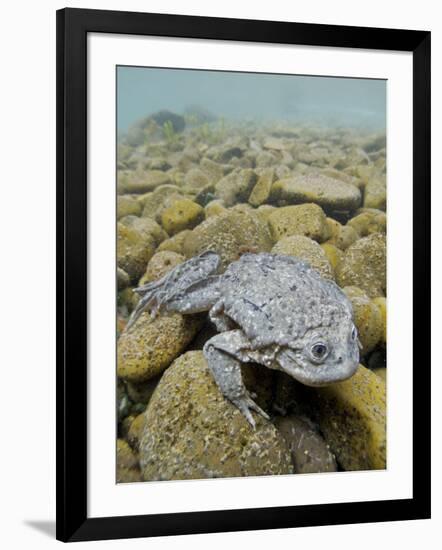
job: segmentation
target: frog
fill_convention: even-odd
[[[254,429],[256,424],[252,411],[269,420],[269,415],[256,403],[244,384],[240,365],[247,363],[258,364],[271,369],[283,372],[306,386],[324,386],[350,378],[358,368],[360,343],[354,322],[351,302],[335,282],[324,278],[307,262],[293,256],[265,252],[244,254],[220,271],[221,257],[214,251],[208,250],[174,267],[161,279],[133,289],[141,297],[128,322],[126,330],[131,330],[141,314],[147,310],[152,317],[168,312],[190,315],[207,312],[210,320],[216,326],[216,333],[202,347],[210,371],[220,391],[244,416]]]

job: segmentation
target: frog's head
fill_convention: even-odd
[[[337,324],[307,330],[303,337],[297,340],[281,350],[277,357],[278,363],[282,370],[298,381],[309,386],[321,386],[347,379],[355,373],[359,363],[359,350],[360,344],[356,328],[352,320],[348,318]]]

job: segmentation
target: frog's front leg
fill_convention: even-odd
[[[253,401],[243,382],[241,370],[241,362],[247,362],[250,360],[247,355],[248,340],[240,329],[218,334],[208,340],[203,349],[208,365],[219,388],[223,395],[233,403],[242,413],[251,425],[255,428],[255,421],[251,413],[251,409],[268,419],[268,415]]]

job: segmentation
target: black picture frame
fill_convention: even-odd
[[[282,22],[75,9],[64,9],[57,12],[57,504],[57,538],[62,541],[77,541],[263,529],[430,518],[430,33],[422,31],[351,27]],[[413,339],[413,499],[296,506],[113,517],[87,518],[87,167],[87,34],[92,32],[212,39],[335,47],[406,51],[413,53]]]

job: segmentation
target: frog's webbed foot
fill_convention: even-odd
[[[134,289],[141,297],[129,320],[126,329],[130,328],[145,310],[149,310],[152,317],[156,317],[163,310],[167,311],[185,313],[195,313],[208,310],[216,300],[214,288],[217,277],[213,277],[217,270],[221,259],[215,252],[207,251],[183,263],[178,265],[162,278],[158,280]]]
[[[243,333],[239,330],[235,330],[217,335],[208,340],[203,349],[209,367],[220,390],[225,397],[240,410],[252,427],[255,428],[255,421],[251,412],[252,410],[269,420],[269,416],[253,401],[243,382],[240,365],[241,365],[240,359],[248,362],[247,353],[242,351],[248,342]]]

